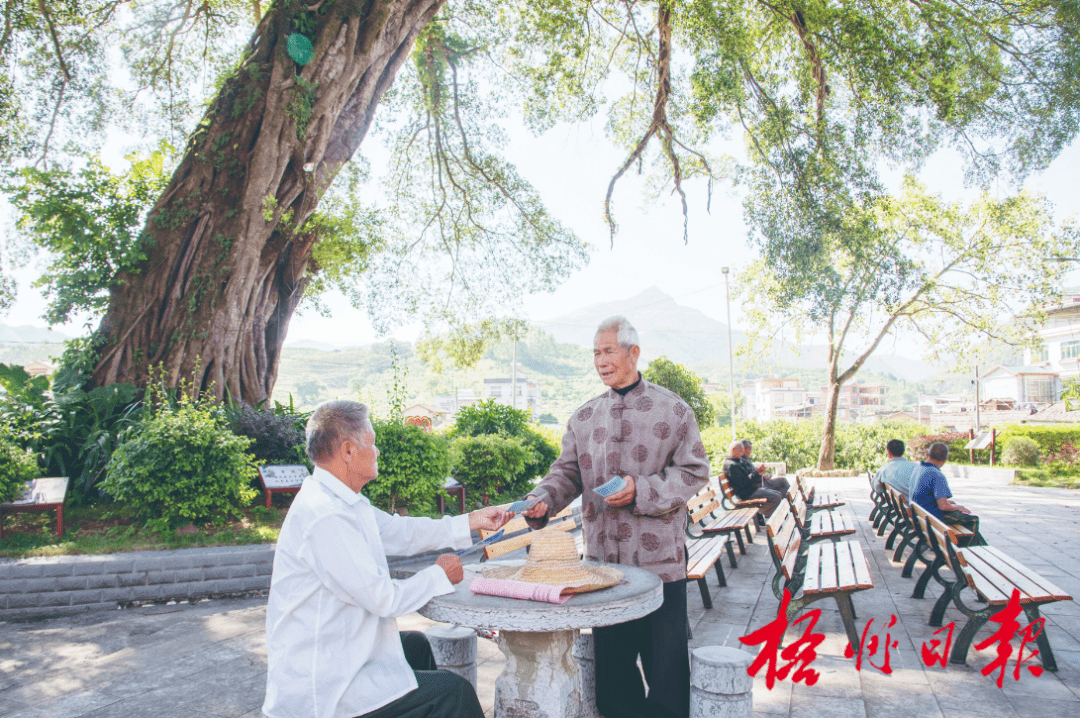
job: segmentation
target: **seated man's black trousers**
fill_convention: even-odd
[[[606,718],[685,718],[689,715],[690,665],[688,650],[686,579],[663,584],[664,600],[660,608],[645,617],[621,624],[593,629],[595,658],[597,709]],[[648,687],[647,695],[637,663],[639,655]]]
[[[416,677],[419,688],[384,706],[359,718],[483,718],[483,713],[472,685],[465,679],[453,673],[437,669],[427,638],[422,632],[408,631],[400,633],[405,656]]]

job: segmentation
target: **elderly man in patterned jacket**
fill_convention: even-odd
[[[664,583],[664,603],[652,614],[625,624],[594,628],[597,708],[606,718],[686,718],[689,714],[689,677],[685,542],[686,502],[708,483],[709,463],[692,410],[677,394],[644,380],[636,368],[640,350],[637,332],[624,317],[614,316],[601,323],[594,338],[594,364],[608,391],[584,404],[569,420],[562,442],[562,452],[533,494],[545,499],[524,514],[533,528],[539,528],[581,494],[587,560],[634,565],[656,573]],[[593,490],[619,474],[627,487],[605,499]],[[640,656],[648,686],[647,696],[636,662]]]

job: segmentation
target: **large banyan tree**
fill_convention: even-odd
[[[224,0],[12,0],[5,5],[0,92],[1,152],[19,169],[9,184],[23,234],[54,253],[44,279],[54,301],[51,320],[81,309],[100,312],[92,383],[145,382],[152,366],[161,366],[170,382],[193,376],[198,386],[256,402],[270,395],[289,322],[299,302],[330,285],[344,288],[380,320],[422,313],[431,327],[468,328],[521,296],[559,281],[584,258],[581,241],[549,215],[533,189],[501,155],[503,123],[520,117],[536,131],[606,112],[610,136],[627,154],[595,198],[616,242],[613,200],[620,176],[649,168],[656,188],[686,198],[683,183],[696,177],[741,182],[754,238],[779,276],[812,277],[824,258],[818,238],[851,208],[885,192],[878,173],[888,165],[914,170],[933,152],[948,146],[966,158],[972,182],[1042,169],[1074,138],[1078,125],[1080,10],[1075,0],[972,2],[685,0],[282,0],[265,4]],[[170,139],[178,151],[149,170],[140,155],[119,179],[86,158],[109,126],[134,124],[139,117],[147,137]],[[354,156],[374,122],[393,139],[390,166],[369,168],[392,201],[382,209],[360,201]],[[746,161],[709,156],[709,138],[734,132],[747,139]]]

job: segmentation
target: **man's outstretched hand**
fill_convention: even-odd
[[[459,557],[452,554],[442,554],[438,558],[435,564],[442,568],[451,584],[456,584],[462,581],[463,577],[463,568]]]
[[[495,506],[489,506],[470,513],[469,516],[469,524],[470,530],[496,530],[500,528],[513,518],[515,514]]]
[[[545,502],[540,501],[530,509],[522,512],[522,515],[527,518],[538,519],[542,518],[547,515],[549,508]],[[535,494],[530,494],[525,498],[530,499],[535,498]]]

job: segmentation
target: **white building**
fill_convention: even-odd
[[[798,378],[780,378],[761,378],[750,381],[744,381],[741,386],[743,397],[742,418],[746,420],[768,421],[774,418],[791,418],[791,409],[807,404],[808,390],[800,387]]]
[[[980,378],[981,400],[1011,400],[1015,405],[1048,404],[1055,402],[1060,396],[1061,386],[1058,372],[1045,366],[1034,366],[1012,367],[1000,365],[983,374]]]
[[[541,414],[541,385],[539,381],[523,377],[519,375],[516,382],[517,397],[515,402],[513,397],[514,383],[511,378],[484,378],[484,399],[494,399],[497,403],[531,411],[535,415]]]
[[[1065,297],[1062,304],[1048,309],[1046,323],[1038,330],[1038,335],[1042,342],[1042,346],[1036,350],[1025,349],[1025,364],[1030,367],[1039,367],[1052,370],[1058,374],[1060,387],[1060,383],[1071,378],[1080,377],[1080,294],[1073,294]]]

